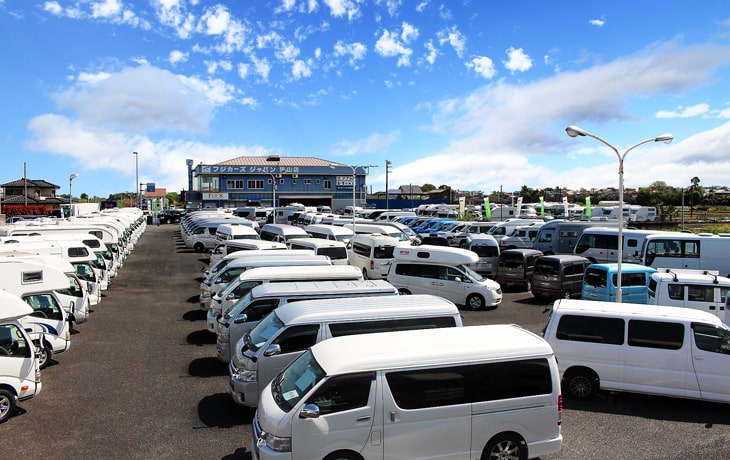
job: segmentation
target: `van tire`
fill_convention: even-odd
[[[194,246],[194,251],[197,252],[203,252],[205,248],[203,244],[201,243],[196,243]]]
[[[364,267],[362,270],[363,278],[364,280],[368,280],[369,278],[367,272],[367,271]]]
[[[403,288],[399,288],[398,291],[399,295],[412,295],[412,294],[409,289]]]
[[[39,369],[45,369],[49,364],[51,360],[52,352],[52,348],[45,342],[38,345],[39,357],[38,359]]]
[[[563,293],[562,297],[565,299],[570,299],[574,296],[573,295],[571,290],[564,290]]]
[[[363,460],[359,454],[349,451],[337,451],[332,453],[331,453],[324,458],[324,460]]]
[[[519,435],[512,433],[502,433],[495,436],[488,442],[483,451],[480,460],[507,459],[527,460],[527,447],[525,442]]]
[[[586,400],[595,394],[599,387],[599,380],[597,376],[592,370],[585,368],[580,368],[576,369],[572,369],[567,372],[564,378],[568,393],[572,397],[578,400]]]
[[[532,291],[532,281],[531,279],[527,279],[525,283],[525,291],[530,292]]]
[[[0,423],[7,421],[16,411],[16,399],[14,394],[10,391],[6,389],[0,389]]]
[[[485,301],[483,297],[477,294],[472,294],[467,297],[466,301],[466,305],[469,309],[474,310],[479,310],[485,308]]]

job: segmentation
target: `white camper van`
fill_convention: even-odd
[[[33,313],[33,309],[29,305],[13,294],[0,290],[0,423],[7,421],[16,411],[18,401],[26,400],[40,393],[42,386],[40,378],[40,372],[32,340],[26,332],[25,327],[19,320],[27,317]]]
[[[346,244],[340,241],[327,240],[319,238],[293,238],[286,241],[290,249],[311,250],[317,255],[325,256],[329,257],[333,265],[348,265],[348,253]]]
[[[730,403],[730,328],[711,313],[680,307],[649,306],[637,304],[562,299],[556,301],[543,335],[555,352],[566,391],[576,399],[585,399],[595,394],[598,390],[621,391]]]
[[[397,290],[390,284],[381,280],[359,281],[336,281],[271,283],[261,285],[254,288],[240,300],[230,312],[222,317],[218,322],[217,345],[217,358],[227,364],[231,358],[230,349],[234,345],[267,314],[282,305],[292,302],[315,299],[356,297],[361,296],[394,296],[398,294]]]
[[[480,257],[472,251],[458,248],[426,245],[420,246],[397,246],[392,254],[394,258],[386,279],[397,288],[401,294],[429,294],[441,296],[459,305],[464,305],[471,309],[477,310],[487,307],[495,307],[502,302],[502,292],[499,284],[492,280],[483,277],[468,267],[469,264],[476,264]]]
[[[261,389],[292,361],[310,347],[326,339],[348,335],[407,330],[462,326],[459,310],[452,302],[437,296],[419,295],[415,296],[395,296],[385,301],[379,298],[365,297],[341,299],[326,299],[302,301],[283,305],[269,314],[236,344],[229,366],[229,390],[234,400],[239,404],[252,407],[257,406]]]
[[[70,329],[67,316],[54,291],[68,289],[69,283],[67,275],[56,268],[41,264],[17,260],[12,262],[0,263],[0,288],[22,299],[34,310],[32,314],[19,319],[21,323],[29,334],[35,346],[39,351],[39,366],[44,369],[49,363],[52,355],[66,351],[70,346]]]
[[[726,303],[730,286],[730,277],[720,276],[718,271],[682,269],[672,268],[661,268],[651,274],[648,287],[648,304],[693,308],[713,314],[730,325],[730,315],[726,309]]]
[[[535,458],[557,453],[561,447],[562,400],[557,363],[549,345],[536,335],[514,325],[486,325],[468,327],[390,332],[339,337],[320,342],[301,355],[264,388],[253,423],[252,456],[259,460],[282,459],[442,459],[449,458],[470,459]]]

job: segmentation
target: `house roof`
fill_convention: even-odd
[[[424,193],[421,188],[420,186],[414,185],[402,185],[398,187],[402,194],[412,194],[416,195]]]
[[[54,184],[43,180],[38,180],[24,179],[22,178],[17,180],[9,182],[4,184],[0,184],[3,188],[12,188],[23,187],[27,184],[28,187],[47,188],[60,189],[60,186]]]
[[[279,161],[268,161],[266,156],[243,156],[224,161],[220,163],[216,163],[216,165],[236,166],[257,166],[306,167],[327,167],[331,165],[335,165],[348,166],[348,165],[334,162],[313,157],[277,157]]]
[[[27,205],[44,205],[67,204],[69,200],[65,199],[56,197],[46,197],[43,199],[38,199],[28,195],[27,200]],[[6,195],[2,202],[3,205],[26,205],[26,197],[23,195],[14,195],[10,196]]]

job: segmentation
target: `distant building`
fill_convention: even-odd
[[[0,185],[4,192],[2,199],[2,206],[11,205],[44,205],[49,212],[54,210],[58,210],[62,204],[68,204],[68,199],[61,198],[56,196],[56,192],[61,187],[44,180],[34,180],[21,178],[21,179],[5,183]]]

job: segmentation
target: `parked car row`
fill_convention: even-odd
[[[31,398],[41,391],[40,371],[49,364],[53,356],[69,350],[75,327],[89,320],[90,307],[101,302],[101,291],[107,290],[146,227],[146,221],[141,211],[136,209],[114,210],[66,219],[36,219],[32,221],[20,221],[0,227],[0,424],[15,414],[17,402]]]

